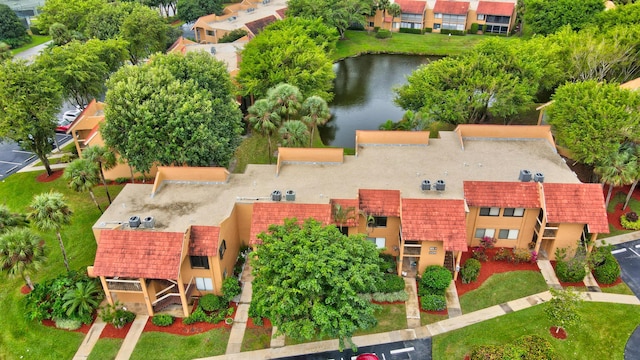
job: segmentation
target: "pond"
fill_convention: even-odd
[[[330,106],[332,117],[326,125],[319,127],[320,135],[325,145],[330,146],[351,148],[355,146],[355,130],[377,130],[380,125],[390,119],[396,122],[402,118],[404,111],[393,102],[394,95],[393,88],[397,87],[406,83],[406,76],[410,74],[421,65],[439,58],[431,57],[404,55],[382,55],[365,55],[342,60],[334,64],[334,70],[336,77],[334,84],[334,99]]]

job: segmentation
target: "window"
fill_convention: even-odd
[[[478,14],[477,16],[477,20],[483,20],[485,19],[485,15],[483,14]]]
[[[209,36],[215,36],[215,31],[207,30],[206,31],[206,35]]]
[[[480,208],[480,216],[499,216],[500,208],[496,207],[484,207]]]
[[[436,18],[434,19],[441,19],[442,17],[442,13],[435,13],[434,17]]]
[[[223,239],[223,240],[220,246],[219,250],[219,254],[220,260],[222,260],[225,252],[226,250],[226,240]]]
[[[475,232],[475,238],[482,238],[486,237],[493,238],[495,234],[495,229],[489,229],[478,228]]]
[[[440,29],[441,28],[441,24],[437,23],[434,23],[434,25],[433,29],[436,30]]]
[[[524,208],[505,208],[503,214],[503,216],[512,217],[522,217],[524,214]]]
[[[190,258],[191,268],[196,269],[209,269],[209,265],[208,258],[207,256],[190,256]]]
[[[369,27],[374,27],[374,22],[369,22]]]
[[[519,234],[519,230],[515,229],[500,229],[499,232],[498,238],[501,239],[515,240],[517,239]]]
[[[195,279],[196,283],[196,287],[198,290],[205,291],[213,291],[213,283],[211,278],[206,278],[196,277]]]
[[[374,217],[374,226],[377,227],[386,227],[387,225],[387,217]]]
[[[400,23],[398,22],[393,22],[393,27],[394,29],[398,29],[400,27]]]
[[[367,238],[367,240],[372,242],[376,244],[376,246],[378,249],[385,248],[386,243],[386,239],[384,238]]]

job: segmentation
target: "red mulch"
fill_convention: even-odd
[[[106,325],[102,332],[100,336],[100,338],[111,338],[124,339],[132,325],[132,321],[131,323],[127,323],[125,326],[120,329],[115,328],[113,325],[109,324]]]
[[[79,329],[73,330],[72,331],[72,332],[76,332],[86,334],[88,333],[91,327],[91,324],[87,325],[88,324],[82,324],[82,325]],[[42,320],[42,325],[50,327],[56,328],[54,320],[50,320],[46,319],[48,320]],[[60,330],[69,331],[69,330],[60,329]]]
[[[405,304],[405,301],[386,302],[379,302],[372,300],[371,302],[378,305],[388,305],[401,304]]]
[[[20,290],[21,294],[24,294],[25,295],[30,293],[31,292],[31,288],[30,290],[29,286],[25,285],[23,286],[22,286]]]
[[[41,182],[39,183],[44,183],[53,181],[61,177],[64,171],[62,170],[54,170],[50,176],[46,173],[46,171],[36,177],[36,181]]]
[[[623,282],[621,278],[622,277],[618,277],[613,283],[609,284],[603,284],[599,282],[598,281],[598,285],[602,288],[603,286],[604,288],[611,287],[615,286]],[[597,282],[597,279],[596,280]]]
[[[565,330],[563,328],[551,327],[549,330],[552,337],[556,338],[557,339],[564,340],[567,338],[567,334]]]
[[[489,259],[486,263],[481,261],[481,266],[480,273],[477,280],[468,284],[462,284],[462,277],[459,275],[456,281],[456,287],[458,295],[459,296],[476,289],[493,274],[521,270],[540,271],[536,263],[523,263],[517,264],[504,261],[492,261],[493,257],[500,248],[486,249]],[[472,248],[469,248],[467,252],[462,252],[461,266],[464,264],[466,260],[472,257]]]
[[[143,332],[150,332],[152,331],[168,333],[178,335],[193,335],[203,333],[211,330],[217,328],[231,328],[231,325],[227,325],[224,321],[214,324],[204,322],[187,325],[183,323],[181,318],[176,318],[173,324],[169,326],[165,327],[161,327],[154,325],[151,321],[150,317],[144,328]]]
[[[252,319],[253,318],[249,318],[247,324],[247,328],[263,328],[267,329],[268,328],[272,328],[272,324],[269,319],[265,318],[262,319],[263,323],[263,326],[259,326],[254,323]]]
[[[622,209],[624,202],[616,205],[614,209],[615,211],[611,213],[609,212],[607,213],[608,219],[609,224],[615,228],[619,230],[625,230],[622,226],[620,222],[620,217],[631,210],[628,206],[624,211]],[[612,194],[612,199],[619,193],[623,194],[625,197],[630,189],[630,186],[624,186],[622,187],[614,187]],[[640,187],[637,187],[632,194],[632,198],[640,201]],[[605,200],[608,192],[608,186],[604,186],[603,189]]]

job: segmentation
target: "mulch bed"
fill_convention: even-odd
[[[603,284],[596,280],[599,286],[602,288],[612,287],[617,285],[623,282],[621,278],[622,277],[618,277],[613,283],[609,284]]]
[[[185,336],[198,334],[210,331],[210,330],[218,328],[231,328],[232,325],[227,325],[224,321],[214,324],[203,322],[186,325],[183,323],[181,318],[176,318],[172,325],[164,327],[157,326],[152,323],[151,318],[149,318],[144,328],[143,332],[151,332],[153,331]]]
[[[54,170],[50,176],[49,176],[46,171],[36,177],[36,181],[40,182],[41,183],[45,183],[50,182],[56,180],[62,176],[64,171],[62,170]]]
[[[260,329],[264,328],[265,329],[272,328],[272,324],[269,319],[265,318],[263,318],[263,326],[259,326],[254,323],[251,317],[249,317],[247,324],[247,328],[253,328]]]
[[[557,339],[564,340],[567,338],[567,334],[566,332],[563,328],[551,327],[549,330],[552,337],[553,337]]]
[[[622,209],[624,202],[615,205],[614,212],[607,212],[608,220],[609,224],[615,228],[619,230],[628,230],[623,228],[620,222],[620,217],[630,211],[632,210],[628,207],[624,210]],[[612,194],[612,200],[616,195],[616,194],[620,193],[626,197],[627,194],[630,189],[630,185],[626,186],[620,187],[614,187]],[[640,187],[636,187],[632,195],[633,199],[640,201]],[[603,192],[606,200],[606,198],[608,191],[608,186],[603,186]]]
[[[513,271],[526,270],[539,272],[539,269],[536,263],[521,263],[517,264],[504,261],[493,261],[493,257],[500,248],[486,249],[489,260],[485,262],[481,262],[481,266],[480,273],[477,280],[467,284],[463,284],[461,275],[459,274],[455,283],[458,295],[461,296],[468,292],[476,289],[493,274]],[[463,252],[461,259],[461,266],[464,265],[466,260],[472,257],[472,248],[469,248],[467,252]]]
[[[83,324],[80,328],[75,330],[71,330],[59,329],[60,330],[76,332],[86,334],[88,333],[90,329],[92,324],[86,325],[88,324]],[[54,328],[56,328],[55,323],[53,320],[45,319],[47,320],[42,320],[42,325]]]
[[[109,324],[106,325],[102,332],[100,336],[101,340],[103,338],[109,338],[124,339],[132,325],[132,322],[127,324],[123,327],[119,329],[115,328],[113,325]]]

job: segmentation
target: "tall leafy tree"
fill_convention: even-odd
[[[556,327],[556,333],[562,328],[575,324],[580,321],[581,317],[577,311],[581,301],[580,294],[571,288],[564,290],[556,290],[551,288],[552,299],[545,305],[545,312],[548,318]]]
[[[21,276],[25,281],[32,291],[34,286],[30,276],[41,269],[46,260],[44,242],[36,235],[27,228],[17,228],[9,231],[0,236],[0,267],[4,270],[8,271],[9,276]]]
[[[253,285],[252,311],[270,319],[280,332],[296,339],[311,339],[317,336],[338,338],[341,347],[348,343],[355,330],[370,328],[376,324],[373,304],[361,298],[357,294],[373,291],[383,275],[379,269],[379,256],[374,244],[365,240],[362,235],[346,237],[333,225],[324,227],[317,221],[309,218],[300,226],[295,219],[286,219],[284,225],[272,225],[267,232],[257,236],[263,242],[258,248],[252,261],[255,278]]]
[[[57,124],[56,117],[62,105],[62,89],[49,72],[38,69],[32,65],[28,65],[23,61],[6,61],[0,64],[0,117],[0,138],[7,138],[19,143],[25,148],[33,152],[43,164],[48,174],[52,174],[47,155],[51,150],[50,139],[54,138]]]
[[[309,131],[306,125],[302,121],[298,120],[291,120],[283,122],[283,123],[279,130],[280,135],[282,140],[282,145],[285,147],[303,147],[307,144],[309,137]]]
[[[269,25],[269,30],[276,30],[291,29],[299,33],[304,33],[311,39],[329,55],[334,53],[339,37],[336,29],[328,26],[324,24],[323,19],[319,18],[312,19],[296,17],[286,17],[285,19],[273,23]]]
[[[170,29],[165,19],[162,18],[158,12],[142,5],[136,5],[128,16],[124,19],[120,29],[120,38],[127,41],[129,45],[128,49],[131,63],[135,65],[152,54],[158,52],[165,50],[168,34]]]
[[[611,160],[619,151],[621,145],[625,143],[635,143],[640,141],[640,94],[620,88],[617,83],[600,83],[594,80],[567,84],[558,88],[553,96],[554,102],[549,106],[547,111],[549,123],[553,126],[556,139],[559,144],[569,149],[574,155],[574,159],[589,165],[598,165]]]
[[[222,15],[223,7],[222,1],[218,0],[177,0],[177,14],[180,19],[186,22],[191,22],[197,20],[199,17],[211,14]]]
[[[301,17],[313,19],[322,18],[327,25],[336,28],[341,38],[344,38],[344,34],[347,28],[355,24],[364,25],[365,15],[370,14],[375,4],[374,0],[290,0],[287,4],[288,8],[287,15],[294,17]]]
[[[330,102],[332,96],[331,92],[335,75],[332,69],[332,63],[324,48],[317,45],[316,41],[307,35],[297,27],[278,29],[273,30],[269,26],[248,43],[242,53],[242,60],[240,66],[240,72],[237,79],[243,95],[258,98],[265,97],[268,89],[281,83],[287,83],[298,87],[304,96],[317,95]]]
[[[547,35],[555,32],[565,25],[569,25],[574,29],[580,29],[594,20],[597,15],[604,10],[604,2],[600,0],[584,0],[577,2],[570,0],[524,0],[525,7],[524,20],[528,27],[529,31],[533,33]]]
[[[226,167],[240,141],[241,123],[242,115],[230,93],[225,93],[220,89],[230,89],[229,78],[221,75],[200,75],[209,72],[219,72],[224,67],[216,65],[216,60],[212,59],[191,70],[174,75],[171,70],[172,66],[164,66],[162,56],[157,56],[148,64],[140,66],[125,66],[118,70],[109,80],[106,101],[109,105],[105,110],[106,120],[101,130],[107,145],[115,150],[131,165],[140,172],[148,172],[153,164],[173,165],[208,166],[214,164]],[[199,57],[186,57],[183,61],[189,62],[193,59],[203,60]],[[207,88],[214,88],[220,93],[216,96]],[[208,84],[205,80],[213,82]]]
[[[268,153],[269,163],[271,163],[272,151],[272,145],[271,138],[280,126],[281,118],[272,105],[267,99],[260,99],[253,104],[248,110],[247,119],[252,128],[256,131],[266,136],[268,141]]]
[[[328,105],[325,100],[317,96],[311,96],[304,100],[301,111],[303,115],[302,120],[310,127],[310,138],[309,147],[311,147],[313,141],[315,129],[319,126],[326,124],[331,117],[331,114]]]
[[[82,151],[82,157],[87,160],[96,164],[98,167],[100,178],[103,184],[109,202],[111,205],[112,200],[110,195],[104,174],[104,170],[108,170],[114,168],[117,162],[115,154],[107,148],[103,146],[98,145],[94,145],[86,148]]]
[[[37,18],[37,26],[41,29],[47,29],[55,23],[59,23],[63,24],[71,31],[83,31],[91,14],[95,11],[108,5],[105,0],[46,0],[40,9],[40,13]]]
[[[89,192],[91,199],[100,211],[103,212],[97,200],[93,191],[93,187],[100,181],[99,171],[100,171],[97,164],[85,158],[77,159],[72,162],[65,168],[64,177],[69,183],[70,188],[77,192]]]
[[[0,42],[4,42],[14,48],[19,47],[24,44],[30,42],[31,38],[28,34],[24,26],[18,17],[16,13],[5,4],[0,4]]]
[[[30,212],[28,218],[39,230],[46,231],[55,230],[60,247],[66,269],[70,271],[69,263],[64,244],[60,232],[63,226],[70,224],[73,213],[67,204],[63,194],[52,191],[48,193],[42,193],[34,196],[33,200],[30,205]]]
[[[126,2],[115,2],[105,6],[94,10],[88,18],[84,30],[85,34],[90,38],[95,38],[101,40],[114,39],[119,35],[122,25],[125,19],[132,11],[135,4]]]

